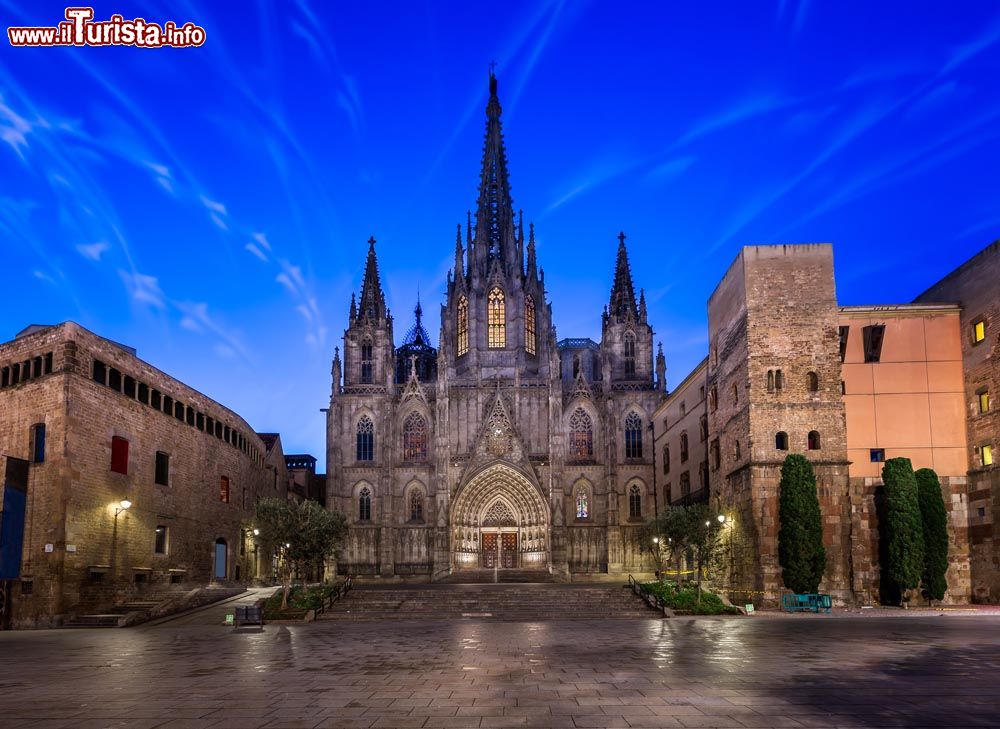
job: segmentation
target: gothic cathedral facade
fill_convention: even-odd
[[[338,560],[338,571],[358,575],[438,580],[464,570],[489,569],[541,570],[560,578],[649,569],[637,539],[638,529],[664,499],[655,492],[650,416],[665,396],[665,364],[661,350],[654,358],[652,328],[648,325],[644,295],[635,296],[624,237],[620,235],[611,298],[603,313],[601,343],[585,338],[557,339],[541,270],[537,265],[533,225],[527,235],[511,198],[496,79],[491,73],[485,139],[476,214],[456,236],[454,269],[449,275],[437,350],[432,346],[418,302],[414,322],[399,347],[394,346],[393,323],[380,283],[374,239],[370,240],[360,299],[352,298],[341,360],[339,349],[332,362],[332,388],[327,424],[327,504],[347,515],[351,530]]]

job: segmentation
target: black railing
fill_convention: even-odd
[[[337,601],[347,596],[352,587],[352,576],[348,575],[343,583],[336,587],[327,599],[315,611],[316,618],[327,610],[332,608]]]
[[[628,585],[632,590],[634,594],[640,597],[646,602],[649,607],[659,610],[664,617],[670,617],[672,613],[669,608],[662,599],[636,580],[630,573],[628,579]]]

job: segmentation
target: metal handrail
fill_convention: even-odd
[[[352,576],[348,575],[343,584],[338,586],[321,606],[315,610],[315,616],[319,616],[327,610],[332,608],[337,601],[347,596],[348,592],[352,589],[353,584],[353,580]]]
[[[634,594],[642,598],[650,607],[660,610],[663,617],[669,617],[672,613],[664,601],[641,584],[630,574],[628,576],[628,585],[632,590]]]

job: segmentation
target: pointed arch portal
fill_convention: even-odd
[[[451,540],[453,564],[456,569],[485,567],[547,569],[550,562],[549,535],[549,508],[538,487],[522,472],[507,464],[495,463],[474,474],[457,492],[451,511]]]

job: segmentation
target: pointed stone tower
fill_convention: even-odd
[[[607,379],[614,383],[628,383],[628,388],[641,389],[651,389],[653,385],[653,332],[647,321],[644,293],[639,297],[641,302],[637,304],[625,241],[626,237],[623,232],[618,235],[619,244],[616,261],[614,282],[610,294],[610,301],[602,320],[602,369]]]

